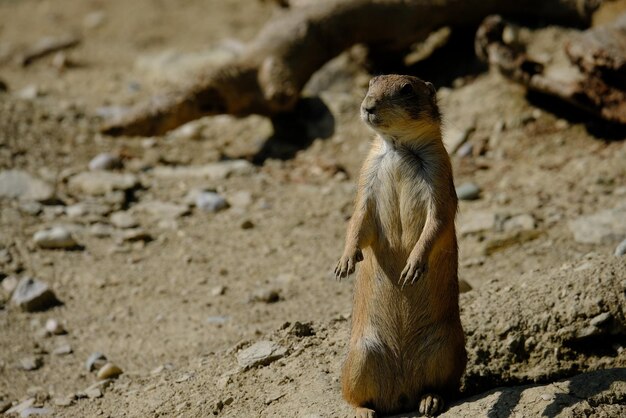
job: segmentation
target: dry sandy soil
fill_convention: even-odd
[[[342,56],[324,69],[307,90],[324,101],[309,100],[287,136],[297,147],[272,139],[272,124],[263,118],[208,117],[162,138],[108,138],[98,134],[99,116],[137,102],[202,65],[218,62],[237,52],[238,41],[248,41],[275,10],[269,3],[239,0],[130,1],[0,0],[0,78],[9,88],[0,94],[0,170],[21,169],[53,186],[55,197],[42,204],[11,198],[0,200],[0,385],[0,411],[30,401],[31,411],[66,417],[229,416],[331,417],[348,416],[351,410],[341,399],[338,382],[349,330],[352,280],[332,281],[331,272],[343,246],[343,236],[352,203],[355,178],[372,134],[358,121],[358,108],[370,75],[353,55]],[[478,200],[462,201],[457,222],[460,233],[460,277],[474,288],[460,297],[466,329],[492,323],[493,307],[524,305],[525,284],[551,280],[553,293],[561,292],[558,277],[586,277],[609,269],[617,284],[625,281],[624,259],[612,255],[625,234],[623,217],[626,198],[626,143],[619,133],[609,137],[582,116],[527,96],[522,88],[496,74],[469,66],[464,78],[443,75],[437,82],[448,137],[467,130],[470,155],[452,155],[457,185],[472,181],[482,189]],[[496,326],[481,342],[468,338],[470,357],[466,395],[448,410],[447,416],[626,416],[626,379],[623,329],[614,329],[609,339],[593,340],[594,350],[579,350],[576,366],[562,366],[557,348],[530,366],[549,368],[554,373],[522,373],[503,380],[508,366],[493,362],[488,379],[477,378],[492,359],[477,348],[504,339]],[[76,176],[89,171],[88,162],[103,151],[122,155],[124,168],[103,173],[105,183],[118,173],[128,174],[137,184],[101,195],[77,184]],[[48,284],[63,304],[40,312],[24,312],[11,302],[11,277],[32,276]],[[17,59],[42,37],[79,34],[82,43],[59,56],[51,55],[22,68]],[[110,384],[87,391],[97,377],[84,366],[92,352],[101,352],[125,372]],[[271,364],[241,370],[241,352],[259,341],[272,341],[284,349]],[[66,227],[80,245],[72,249],[43,249],[34,244],[33,233],[54,225]],[[186,195],[196,188],[213,189],[229,201],[230,207],[214,214],[189,205]],[[577,229],[597,227],[586,216],[600,213],[615,220],[599,238],[573,235]],[[588,297],[602,312],[602,288],[587,295],[560,294],[575,315]],[[112,221],[115,212],[125,212],[140,225],[129,232]],[[547,28],[545,44],[556,49],[567,30]],[[63,335],[45,335],[45,323],[56,318],[68,332]],[[35,370],[24,370],[23,360],[34,356],[41,362]],[[225,161],[238,159],[258,162],[231,167]],[[71,347],[70,354],[54,354],[64,344]],[[534,350],[528,333],[521,346]],[[490,301],[481,314],[480,301]]]

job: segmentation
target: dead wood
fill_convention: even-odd
[[[424,38],[433,30],[446,25],[462,25],[476,23],[489,14],[537,16],[553,21],[588,24],[592,13],[603,0],[522,0],[514,1],[480,0],[322,0],[312,5],[288,9],[267,24],[247,47],[240,57],[197,80],[191,80],[188,86],[177,91],[163,94],[146,103],[142,103],[120,118],[105,124],[103,132],[113,135],[158,135],[201,116],[225,113],[240,116],[255,114],[271,116],[293,109],[302,89],[313,73],[329,60],[355,44],[366,44],[376,49],[401,50]]]
[[[517,26],[497,16],[491,16],[485,19],[477,32],[476,43],[477,55],[507,76],[527,86],[530,90],[557,97],[596,116],[611,122],[626,124],[626,13],[612,23],[585,31],[571,38],[564,47],[569,61],[566,65],[559,63],[543,63],[538,59],[527,55],[524,44],[519,42],[515,35],[520,30]]]

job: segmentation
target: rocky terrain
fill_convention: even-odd
[[[304,89],[308,96],[288,121],[222,116],[200,119],[159,138],[108,138],[97,131],[103,118],[122,111],[161,88],[231,57],[274,12],[272,4],[239,0],[167,2],[152,1],[0,0],[0,189],[0,412],[10,416],[197,417],[216,416],[343,417],[351,413],[339,394],[339,375],[349,332],[352,280],[334,281],[331,272],[342,248],[346,221],[351,214],[357,173],[372,134],[357,117],[370,74],[357,48],[326,65]],[[523,88],[478,65],[451,74],[416,67],[416,75],[434,79],[445,119],[445,140],[452,157],[460,203],[457,225],[460,243],[461,308],[470,356],[462,394],[443,417],[614,417],[626,415],[626,133],[607,130],[571,109],[526,94]],[[556,49],[570,29],[540,28],[538,49]],[[60,50],[42,55],[36,53],[55,41]]]

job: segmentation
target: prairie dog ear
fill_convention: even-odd
[[[431,82],[427,82],[425,83],[428,88],[430,93],[432,97],[436,96],[437,91],[433,84]]]

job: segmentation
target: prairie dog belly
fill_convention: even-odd
[[[373,246],[374,252],[378,255],[391,256],[396,262],[403,266],[411,250],[418,241],[425,224],[427,213],[427,205],[425,199],[427,186],[421,176],[419,162],[412,156],[404,155],[394,150],[386,150],[382,156],[380,167],[373,181],[373,192],[376,197],[376,203],[373,212],[376,228],[376,238]]]

